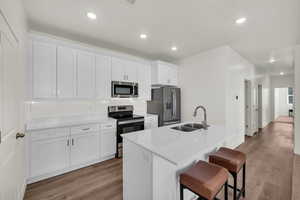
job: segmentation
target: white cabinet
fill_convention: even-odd
[[[178,68],[177,66],[173,64],[160,61],[155,61],[157,62],[153,62],[151,70],[152,85],[170,85],[177,86],[178,84]]]
[[[71,142],[71,166],[75,166],[87,163],[93,161],[97,160],[99,157],[99,150],[98,152],[99,146],[99,133],[97,132],[89,132],[91,133],[86,133],[73,136],[72,135]]]
[[[81,51],[77,51],[77,97],[82,98],[93,98],[95,95],[95,55],[87,52]]]
[[[33,98],[55,98],[56,96],[56,45],[54,45],[38,41],[34,41],[32,44],[33,51],[32,54],[32,59],[33,81]]]
[[[100,55],[96,55],[96,98],[101,99],[109,99],[111,96],[111,58],[107,56]]]
[[[145,100],[151,100],[151,66],[144,64],[140,64],[138,67],[138,78],[139,98]]]
[[[115,81],[135,82],[137,82],[137,68],[138,64],[136,62],[130,61],[123,59],[113,57],[112,60],[112,80]]]
[[[57,97],[60,98],[72,98],[76,96],[76,54],[75,50],[71,49],[71,48],[59,46],[57,49]]]
[[[70,145],[68,137],[58,137],[60,138],[44,139],[40,140],[32,141],[30,147],[30,177],[34,177],[64,169],[69,166],[69,159]]]
[[[156,115],[149,115],[145,117],[145,129],[150,129],[157,128],[158,126],[158,116]]]
[[[103,124],[105,125],[101,125],[100,132],[100,153],[102,158],[104,158],[108,156],[111,156],[116,154],[116,128],[115,124]]]
[[[34,131],[28,133],[28,143],[27,147],[28,157],[28,166],[29,172],[28,183],[34,182],[57,175],[98,162],[109,159],[114,157],[116,152],[116,124],[114,120],[113,122],[108,122],[101,124],[90,124],[70,127],[68,128],[57,128]]]

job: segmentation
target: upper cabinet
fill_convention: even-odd
[[[32,90],[32,99],[70,99],[74,98],[85,99],[111,99],[111,81],[131,82],[138,83],[139,87],[139,98],[147,100],[151,100],[151,66],[144,61],[135,61],[128,59],[109,56],[97,53],[97,51],[91,48],[81,47],[78,45],[40,36],[31,35],[30,41],[32,49],[29,54],[32,71],[32,81],[30,86]],[[164,76],[169,76],[171,70],[167,70]],[[172,78],[171,83],[175,82]],[[170,76],[174,77],[175,75]]]
[[[109,99],[111,96],[111,58],[107,56],[100,55],[96,55],[96,98],[99,99]]]
[[[156,61],[152,63],[151,73],[152,79],[152,85],[168,85],[177,86],[178,84],[178,68],[177,66],[173,64],[160,61]]]
[[[77,51],[77,97],[82,98],[93,98],[95,95],[95,55],[88,52],[81,51]]]
[[[112,80],[115,81],[133,82],[137,82],[137,66],[138,64],[136,62],[130,61],[124,59],[112,57]]]
[[[58,45],[57,52],[57,97],[60,98],[72,98],[76,96],[76,51],[73,49],[67,47],[59,46]]]
[[[32,45],[33,55],[32,54],[33,85],[32,90],[33,88],[33,98],[55,98],[56,96],[56,45],[49,44],[44,42],[34,41]]]
[[[151,66],[148,64],[143,64],[141,63],[138,67],[138,74],[139,98],[142,99],[147,100],[151,100]]]

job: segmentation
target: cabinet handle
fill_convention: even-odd
[[[69,140],[67,140],[67,146],[69,146]]]
[[[20,138],[24,138],[25,136],[25,134],[23,133],[17,133],[16,135],[16,139]]]
[[[91,129],[89,128],[86,128],[82,129],[82,131],[86,131]]]
[[[74,139],[72,137],[72,146],[74,146]]]

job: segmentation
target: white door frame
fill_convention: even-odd
[[[258,118],[257,117],[258,121],[258,126],[259,130],[261,128],[263,128],[263,121],[262,117],[263,119],[262,112],[263,107],[262,103],[263,101],[262,97],[263,99],[262,92],[263,86],[260,84],[258,84],[257,91],[257,96],[258,102],[257,106]]]

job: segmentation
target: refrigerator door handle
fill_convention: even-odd
[[[173,103],[172,114],[174,120],[174,116],[176,119],[177,108],[176,110],[177,107],[176,94],[173,90],[172,93],[172,99]]]

